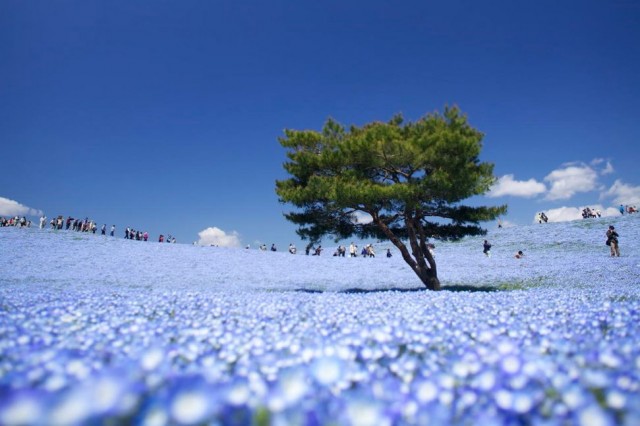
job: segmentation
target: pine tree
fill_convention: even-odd
[[[479,161],[483,134],[469,125],[466,118],[457,107],[446,107],[443,114],[437,112],[426,115],[415,122],[404,122],[402,115],[397,115],[388,122],[373,122],[360,127],[353,126],[348,129],[330,118],[320,132],[309,130],[286,130],[278,142],[287,150],[288,160],[283,166],[291,178],[276,181],[276,192],[281,202],[291,204],[297,208],[284,216],[298,227],[297,233],[301,238],[316,242],[325,236],[331,236],[337,241],[351,237],[389,239],[399,250],[403,258],[429,290],[440,290],[435,259],[428,249],[430,239],[455,240],[468,235],[482,235],[487,232],[479,226],[480,221],[492,220],[506,212],[506,206],[488,207],[462,205],[462,200],[486,193],[494,182],[493,164]],[[372,220],[356,220],[364,215]]]

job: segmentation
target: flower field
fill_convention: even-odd
[[[640,216],[630,216],[489,230],[487,237],[467,238],[457,243],[437,243],[435,251],[443,292],[427,292],[396,251],[391,259],[381,256],[390,243],[377,243],[378,258],[337,258],[328,250],[320,257],[236,249],[141,242],[61,231],[0,227],[0,425],[101,424],[362,425],[480,424],[485,425],[638,425],[640,416]],[[621,258],[610,258],[604,235],[609,223],[620,233]],[[483,238],[494,244],[489,258],[482,254]],[[517,250],[525,251],[523,260],[512,257]]]

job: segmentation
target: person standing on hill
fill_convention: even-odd
[[[615,230],[614,226],[610,225],[606,233],[607,239],[606,244],[610,246],[611,257],[619,257],[620,255],[618,240],[619,235]]]
[[[489,240],[484,240],[483,247],[483,254],[484,252],[485,256],[490,257],[490,250],[492,246],[488,241]]]

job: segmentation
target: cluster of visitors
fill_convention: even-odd
[[[8,218],[0,217],[0,227],[6,227],[10,226],[17,227],[30,227],[31,225],[31,221],[26,219],[27,218],[23,216],[21,219],[18,215],[17,216]]]
[[[625,205],[627,206],[625,206],[621,204],[619,208],[620,213],[623,215],[626,213],[629,214],[637,213],[638,211],[635,205],[633,206]]]
[[[97,224],[92,220],[88,220],[90,218],[80,219],[69,216],[65,219],[62,215],[52,218],[49,222],[50,228],[54,230],[72,230],[78,232],[90,232],[95,234],[97,230]],[[44,229],[47,224],[47,217],[43,215],[39,220],[39,228]]]
[[[372,244],[368,244],[364,246],[361,252],[361,255],[364,257],[371,257],[371,258],[375,257],[375,253],[374,248]]]
[[[137,231],[131,228],[127,227],[125,230],[125,239],[141,241],[148,241],[148,234],[145,230],[144,234],[142,231]],[[162,234],[160,237],[163,238]]]
[[[346,253],[346,247],[345,247],[342,245],[340,245],[336,250],[333,255],[334,256],[345,257]]]
[[[159,237],[159,242],[162,243],[164,242],[169,243],[176,243],[176,238],[174,237],[170,234],[169,233],[165,239],[165,237],[162,233]],[[143,241],[147,241],[146,239]],[[146,232],[145,233],[146,235]]]
[[[548,222],[548,218],[544,212],[541,212],[536,215],[536,219],[538,222],[539,223],[546,223]]]
[[[39,229],[45,229],[49,225],[51,230],[70,230],[78,232],[84,232],[96,234],[98,227],[96,222],[88,218],[82,219],[74,218],[70,216],[65,217],[60,215],[49,220],[44,214],[39,218]],[[0,227],[10,226],[21,227],[30,227],[32,222],[24,217],[15,216],[7,218],[0,216]],[[125,230],[125,234],[124,238],[129,240],[148,241],[149,236],[148,232],[144,232],[128,227]],[[165,239],[165,235],[160,235],[159,242],[176,243],[176,238],[169,234]],[[107,224],[101,225],[101,235],[107,235]],[[109,232],[109,236],[115,236],[115,225],[111,225]]]
[[[592,218],[597,218],[601,217],[601,213],[600,210],[596,209],[592,209],[588,207],[585,207],[582,211],[582,217],[583,219]]]
[[[305,255],[320,256],[324,249],[323,249],[322,245],[315,246],[311,243],[305,247]],[[373,244],[367,244],[362,249],[360,253],[361,257],[375,257],[375,252]],[[346,257],[347,248],[342,245],[338,246],[333,254],[334,257]],[[350,257],[358,257],[357,245],[353,241],[349,247]],[[293,243],[289,243],[288,252],[291,254],[297,254],[297,248]],[[262,251],[267,251],[267,245],[263,243],[258,247]],[[276,245],[272,244],[269,250],[273,252],[277,251]],[[391,249],[387,249],[387,257],[392,257]],[[249,249],[249,246],[245,247]]]

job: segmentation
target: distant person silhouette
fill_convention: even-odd
[[[606,244],[610,246],[611,257],[619,257],[620,255],[618,240],[619,235],[615,230],[614,226],[612,224],[606,232],[607,239]]]
[[[492,246],[488,241],[489,240],[484,240],[483,247],[483,254],[484,252],[485,256],[490,257],[490,250]]]

